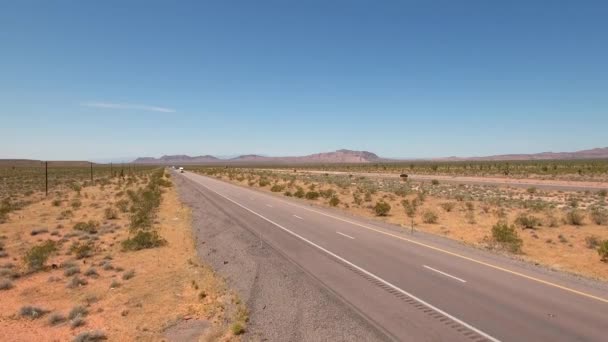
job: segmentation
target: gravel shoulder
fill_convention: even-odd
[[[265,243],[247,229],[248,224],[230,212],[236,209],[223,206],[214,195],[202,192],[181,177],[173,178],[183,203],[191,207],[193,228],[199,257],[214,268],[240,296],[250,310],[250,319],[243,339],[253,341],[383,341],[390,340],[383,332],[337,295],[280,253]]]

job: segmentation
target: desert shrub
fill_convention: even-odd
[[[264,187],[270,185],[270,181],[266,178],[263,177],[259,179],[258,183],[260,187]]]
[[[310,191],[306,193],[305,197],[309,200],[315,200],[319,197],[319,193],[315,191]]]
[[[435,212],[431,210],[426,210],[422,215],[423,222],[429,224],[433,224],[437,223],[438,219],[438,216]]]
[[[71,320],[72,320],[78,317],[85,317],[87,316],[89,312],[88,311],[85,307],[81,306],[77,306],[73,308],[72,309],[67,317]]]
[[[240,335],[244,333],[245,332],[245,328],[244,327],[241,323],[237,322],[233,324],[232,323],[231,330],[234,335]]]
[[[533,187],[528,188],[526,189],[527,193],[531,194],[535,194],[537,192],[537,188]]]
[[[455,207],[455,203],[451,202],[445,202],[440,204],[441,208],[447,212],[451,212],[454,208]]]
[[[47,240],[47,241],[39,245],[32,247],[26,254],[24,259],[26,263],[31,270],[39,270],[43,268],[50,255],[57,250],[57,243],[51,240]]]
[[[0,290],[8,290],[12,288],[13,288],[13,284],[11,280],[7,279],[0,279]]]
[[[319,192],[320,196],[326,199],[328,199],[335,195],[335,191],[332,189],[322,189],[324,190],[319,190]]]
[[[70,266],[64,270],[64,276],[72,276],[76,274],[80,273],[80,268],[77,266]]]
[[[606,197],[608,195],[608,191],[606,190],[601,190],[597,192],[598,196],[602,197]]]
[[[465,213],[465,218],[467,222],[467,223],[471,224],[475,224],[477,222],[476,219],[474,211],[470,210]]]
[[[608,240],[605,240],[600,243],[598,249],[597,249],[599,256],[600,254],[601,261],[605,262],[608,261]]]
[[[94,278],[98,277],[99,275],[95,268],[90,268],[86,271],[85,271],[84,275],[89,277]]]
[[[280,192],[284,190],[285,189],[285,185],[282,185],[277,184],[273,185],[270,189],[270,191],[275,192]]]
[[[105,333],[101,331],[86,331],[88,332],[83,332],[76,336],[72,341],[75,342],[95,342],[105,340],[107,340],[107,337]]]
[[[296,192],[294,194],[295,197],[300,198],[304,198],[305,196],[305,194],[304,189],[298,186]]]
[[[70,210],[65,210],[61,212],[58,217],[58,220],[63,220],[68,219],[72,217],[73,217],[73,212]]]
[[[383,201],[380,201],[379,203],[378,201],[374,207],[374,211],[377,216],[387,216],[391,209],[391,205]]]
[[[73,199],[70,204],[73,209],[76,210],[82,206],[82,202],[78,199]]]
[[[285,191],[283,195],[289,197],[293,197],[293,195],[291,191]]]
[[[93,220],[89,220],[88,222],[79,222],[74,225],[73,229],[85,232],[91,234],[93,234],[97,233],[98,222],[97,222]]]
[[[439,181],[437,179],[433,179],[431,182],[432,185],[439,185]]]
[[[48,229],[44,228],[39,228],[41,229],[35,229],[30,232],[30,235],[33,236],[39,235],[41,234],[48,233]]]
[[[86,324],[86,320],[83,317],[79,316],[70,321],[70,325],[72,329],[79,327],[80,327]]]
[[[129,210],[129,201],[126,199],[121,199],[115,203],[116,207],[123,213],[127,213]]]
[[[333,207],[337,206],[340,202],[339,198],[336,196],[332,196],[329,201],[330,206],[334,206]]]
[[[115,209],[111,208],[106,208],[104,211],[104,215],[105,219],[110,220],[114,220],[118,218],[118,213]]]
[[[48,313],[49,311],[38,307],[30,306],[25,306],[21,308],[19,313],[21,317],[31,319],[37,319],[42,317]]]
[[[523,229],[535,229],[541,223],[539,219],[532,215],[529,215],[525,213],[520,213],[515,220],[515,224],[519,226]]]
[[[353,202],[357,205],[361,205],[363,201],[361,197],[360,197],[358,193],[353,193]]]
[[[591,208],[590,216],[594,223],[598,225],[604,225],[608,224],[608,211],[604,209],[596,207],[592,209]]]
[[[367,202],[371,202],[372,200],[372,196],[371,191],[370,193],[369,191],[365,193],[364,197],[364,201]]]
[[[465,202],[465,208],[469,211],[473,211],[474,209],[474,204],[471,202]]]
[[[601,241],[600,240],[597,236],[592,236],[594,235],[585,237],[585,243],[587,248],[591,249],[595,249],[599,246]]]
[[[81,278],[76,275],[77,276],[72,277],[68,283],[66,287],[71,288],[76,288],[78,287],[87,285],[88,283],[86,280]]]
[[[48,320],[49,324],[49,325],[54,326],[62,323],[66,321],[67,320],[65,316],[59,313],[54,313],[50,315]]]
[[[166,244],[166,240],[160,237],[157,231],[145,231],[139,230],[134,236],[123,241],[122,244],[123,249],[127,251],[135,251],[145,249],[153,248],[162,246]]]
[[[124,280],[128,280],[133,278],[135,275],[135,270],[131,270],[127,272],[126,272],[122,275],[122,279]]]
[[[584,217],[583,213],[579,210],[575,209],[571,209],[573,210],[568,211],[565,217],[566,223],[571,225],[580,226],[584,224]]]
[[[510,226],[506,221],[500,221],[492,227],[492,237],[494,241],[510,252],[515,253],[520,253],[523,244],[523,240],[519,237],[516,230],[514,226]]]
[[[52,201],[52,205],[56,207],[57,207],[61,206],[62,202],[62,200],[58,199],[56,199]]]
[[[118,288],[121,286],[121,283],[116,280],[113,280],[111,284],[110,283],[110,287],[111,289]]]
[[[77,259],[82,259],[88,257],[89,257],[93,254],[94,246],[92,243],[85,243],[75,242],[70,248],[70,252],[75,254],[75,255]]]

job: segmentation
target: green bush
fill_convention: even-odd
[[[293,197],[293,194],[289,191],[285,191],[284,194],[284,196],[291,197]]]
[[[285,188],[285,186],[283,185],[276,184],[274,185],[270,188],[270,191],[275,192],[280,192],[284,190]]]
[[[104,211],[104,215],[107,220],[114,220],[118,218],[118,214],[116,210],[112,208],[106,208]]]
[[[328,199],[335,195],[335,191],[332,189],[327,189],[325,190],[320,190],[319,192],[320,196],[326,199]]]
[[[601,258],[601,261],[606,262],[608,261],[608,240],[605,240],[600,243],[600,244],[597,251]]]
[[[298,187],[297,186],[297,190],[293,195],[298,198],[303,198],[305,197],[305,193],[303,189],[304,188]]]
[[[160,237],[160,235],[155,231],[146,231],[140,230],[133,237],[126,240],[122,242],[122,246],[125,251],[135,251],[145,249],[153,248],[162,246],[166,244],[166,240]]]
[[[91,234],[93,234],[97,232],[97,228],[99,224],[96,221],[90,220],[87,222],[79,222],[74,225],[73,229],[85,232]]]
[[[94,247],[92,243],[85,243],[81,244],[80,242],[77,242],[70,247],[70,252],[75,254],[76,258],[78,259],[82,259],[88,257],[90,257],[93,253]]]
[[[432,210],[428,210],[424,212],[422,216],[423,220],[423,222],[429,224],[433,224],[437,223],[438,219],[438,215],[433,211]]]
[[[26,263],[31,270],[39,270],[43,268],[45,263],[53,252],[57,251],[57,243],[51,240],[47,240],[47,241],[39,245],[32,247],[26,254],[24,259]]]
[[[432,185],[439,185],[439,181],[436,179],[434,179],[431,181]]]
[[[568,211],[565,218],[567,223],[571,225],[580,226],[584,224],[584,217],[583,213],[579,210],[575,209],[571,209],[573,210]]]
[[[329,204],[334,207],[338,205],[340,202],[339,198],[336,196],[332,196],[329,201]]]
[[[378,201],[374,207],[374,211],[377,216],[387,216],[391,209],[391,205],[383,201],[380,201],[379,203]]]
[[[594,223],[598,225],[604,225],[608,224],[608,211],[605,211],[607,210],[600,208],[596,207],[591,210],[590,215]]]
[[[493,240],[499,244],[505,249],[513,253],[520,253],[523,244],[523,240],[519,237],[516,230],[514,226],[510,226],[506,221],[500,221],[492,227],[492,236]]]
[[[451,202],[445,202],[440,204],[441,208],[445,210],[446,212],[450,212],[454,209],[455,205],[455,203]]]
[[[270,185],[270,181],[268,179],[264,178],[260,178],[259,182],[258,183],[260,187],[264,187]]]
[[[315,191],[310,191],[306,193],[305,197],[309,200],[315,200],[319,197],[319,193]]]
[[[534,229],[539,225],[541,224],[540,219],[539,219],[534,216],[523,213],[520,213],[515,220],[515,224],[519,226],[523,229]]]

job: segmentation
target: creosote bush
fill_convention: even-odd
[[[515,224],[519,226],[523,229],[534,229],[541,224],[541,223],[540,219],[536,218],[535,216],[523,213],[520,213],[515,220]]]
[[[445,202],[440,204],[441,208],[445,210],[446,212],[450,212],[454,209],[455,205],[455,203],[451,202]]]
[[[492,228],[492,236],[493,240],[503,247],[503,248],[512,253],[520,253],[523,244],[523,240],[519,237],[516,230],[514,226],[510,226],[507,222],[503,221],[498,221]]]
[[[122,246],[125,251],[135,251],[145,249],[153,248],[162,246],[166,244],[166,240],[160,237],[157,231],[146,231],[140,230],[132,237],[122,242]]]
[[[433,211],[431,210],[427,210],[422,214],[423,222],[429,224],[433,224],[437,223],[438,219],[438,215]]]
[[[42,317],[48,313],[49,311],[38,307],[32,306],[25,306],[20,309],[20,313],[19,313],[21,317],[31,319],[37,319]]]
[[[391,209],[391,205],[383,201],[380,201],[379,203],[378,201],[374,207],[374,211],[377,216],[387,216]]]
[[[39,245],[32,247],[26,254],[24,259],[30,270],[39,270],[43,268],[50,255],[57,250],[57,243],[51,240],[47,240],[47,241]]]
[[[306,193],[305,197],[309,200],[315,200],[319,197],[319,193],[315,191],[310,191]]]
[[[73,229],[85,232],[90,234],[94,234],[97,233],[97,227],[99,226],[98,222],[97,222],[93,220],[89,220],[88,222],[79,222],[74,225]]]
[[[580,226],[584,224],[584,217],[583,213],[579,210],[575,209],[569,210],[565,217],[566,223],[577,226]]]
[[[591,218],[595,224],[600,225],[607,225],[608,223],[608,211],[604,209],[596,207],[591,210],[590,214]]]
[[[280,192],[284,190],[285,188],[285,186],[283,185],[276,184],[274,185],[270,188],[271,193],[272,192]]]
[[[601,261],[606,262],[608,262],[608,240],[603,240],[599,245],[598,250],[597,249],[599,256],[600,254]]]
[[[333,207],[337,206],[340,202],[339,198],[336,196],[332,196],[329,201],[330,206],[334,206]]]

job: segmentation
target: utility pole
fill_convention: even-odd
[[[113,168],[112,163],[110,163],[111,173],[111,177],[113,177]]]
[[[91,161],[90,166],[90,179],[92,183],[93,180],[93,164]]]

